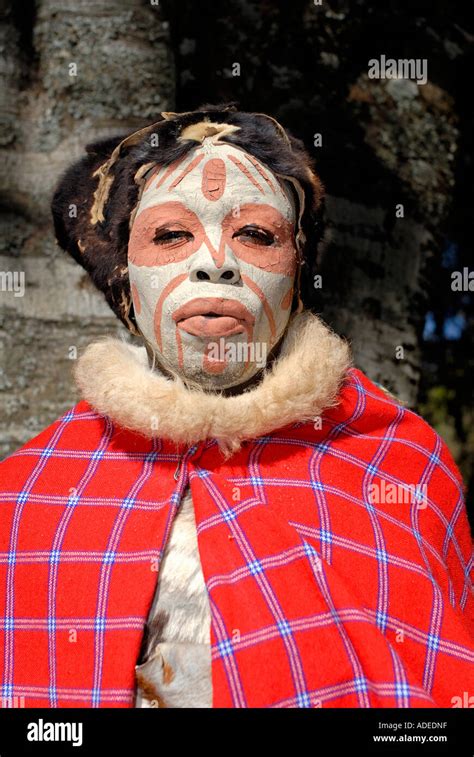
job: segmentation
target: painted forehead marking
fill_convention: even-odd
[[[188,188],[195,196],[212,203],[224,197],[226,189],[240,179],[239,187],[242,187],[242,180],[248,184],[247,191],[278,208],[289,219],[294,219],[294,206],[287,193],[274,174],[263,166],[255,157],[230,145],[215,145],[204,140],[203,145],[186,154],[169,166],[154,168],[146,182],[137,211],[137,215],[149,208],[168,200],[168,194],[178,188],[185,192]]]

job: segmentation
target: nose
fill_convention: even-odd
[[[189,273],[191,281],[208,281],[213,283],[228,284],[236,284],[240,279],[240,268],[232,255],[226,255],[224,263],[221,267],[217,266],[210,253],[207,250],[205,254],[198,254],[190,266]]]

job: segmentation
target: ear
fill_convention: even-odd
[[[61,178],[56,188],[52,201],[51,207],[57,244],[79,263],[88,273],[97,288],[103,292],[110,307],[132,333],[138,333],[133,314],[128,276],[126,252],[110,239],[105,223],[93,219],[93,209],[99,187],[99,170],[109,159],[114,150],[123,140],[125,136],[120,136],[87,145],[85,156],[70,167]]]

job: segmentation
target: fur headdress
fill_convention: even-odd
[[[130,228],[146,172],[155,164],[168,165],[191,150],[206,137],[213,136],[220,141],[234,145],[253,155],[293,188],[298,210],[296,241],[302,264],[306,264],[307,268],[297,288],[304,305],[310,301],[310,272],[314,268],[317,245],[321,236],[317,216],[323,195],[323,187],[312,166],[312,160],[301,142],[289,133],[273,118],[265,114],[238,112],[234,104],[223,106],[204,105],[196,111],[181,113],[162,112],[161,120],[127,136],[120,136],[86,146],[87,155],[71,167],[60,180],[52,201],[52,210],[57,241],[88,272],[97,288],[103,292],[110,307],[132,333],[138,334],[131,296],[127,262],[127,252]]]

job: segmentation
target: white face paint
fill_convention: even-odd
[[[132,226],[128,251],[131,290],[138,326],[162,365],[185,378],[192,379],[209,388],[226,388],[245,382],[264,366],[267,356],[283,334],[290,316],[297,257],[294,237],[295,211],[289,190],[274,174],[251,155],[228,144],[215,144],[209,136],[201,145],[168,167],[156,166],[148,175]]]

